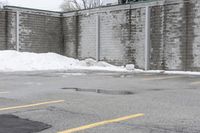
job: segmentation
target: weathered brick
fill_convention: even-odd
[[[6,42],[7,44],[6,39],[6,12],[5,11],[1,11],[0,9],[0,50],[5,50],[6,48]]]
[[[150,58],[150,69],[181,70],[185,70],[200,71],[200,0],[158,0],[154,2],[142,3],[127,5],[123,5],[107,7],[64,13],[45,11],[14,7],[6,13],[5,11],[0,11],[0,49],[16,49],[16,15],[15,11],[20,11],[20,51],[41,52],[54,52],[66,55],[67,56],[81,59],[90,58],[96,58],[96,46],[97,14],[100,18],[100,60],[106,61],[113,64],[122,65],[130,63],[135,64],[136,67],[144,69],[145,35],[145,10],[146,6],[150,6]]]

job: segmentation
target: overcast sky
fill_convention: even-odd
[[[7,0],[7,4],[8,2],[8,5],[19,6],[31,8],[34,8],[48,10],[60,10],[59,7],[63,0]],[[6,1],[6,0],[3,0],[5,1]]]
[[[61,10],[59,8],[61,4],[64,1],[62,0],[2,0],[4,1],[8,1],[5,3],[8,3],[8,5],[19,6],[23,7],[32,8],[47,10],[52,10],[57,11]],[[114,1],[118,1],[116,0],[105,0],[103,1],[109,2]]]

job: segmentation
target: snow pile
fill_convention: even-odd
[[[135,66],[132,64],[128,64],[124,67],[120,67],[114,66],[105,62],[99,61],[101,62],[96,62],[95,60],[91,59],[82,60],[82,61],[72,58],[67,57],[54,53],[41,53],[41,54],[25,52],[20,52],[9,50],[5,50],[7,51],[0,51],[0,71],[6,72],[23,71],[33,71],[54,70],[58,71],[67,70],[94,70],[113,71],[124,72],[145,73],[152,73],[169,74],[173,74],[194,75],[200,75],[200,72],[180,71],[174,71],[154,70],[150,70],[146,71],[139,69],[135,69]]]
[[[131,71],[135,70],[135,65],[131,64],[128,64],[124,67],[126,67],[126,69]]]
[[[0,51],[0,71],[7,71],[5,72],[12,71],[29,71],[48,70],[72,70],[76,69],[91,70],[100,70],[119,71],[126,71],[126,69],[122,67],[119,67],[111,65],[105,62],[96,62],[96,61],[92,59],[88,59],[81,61],[71,58],[66,57],[58,54],[52,53],[44,53],[40,54],[25,52],[20,52],[9,50],[5,50],[7,51]]]
[[[176,75],[193,75],[200,76],[200,72],[190,71],[172,71],[158,70],[147,70],[147,71],[139,69],[135,69],[133,70],[132,71],[132,72],[137,73],[144,73],[157,74],[161,74]]]

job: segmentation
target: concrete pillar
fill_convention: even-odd
[[[96,61],[99,61],[100,59],[100,18],[99,14],[97,14],[96,19]]]
[[[145,26],[145,70],[148,70],[149,68],[149,64],[150,50],[150,9],[148,5],[146,8]]]
[[[20,51],[19,40],[19,11],[17,11],[16,14],[16,50],[19,51]]]

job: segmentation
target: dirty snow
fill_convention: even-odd
[[[102,61],[98,62],[92,59],[80,60],[82,61],[72,58],[71,58],[54,53],[42,53],[38,54],[38,53],[23,52],[19,52],[12,50],[6,50],[4,51],[0,51],[0,71],[3,72],[27,71],[36,71],[51,70],[55,71],[76,70],[92,70],[113,71],[124,72],[145,73],[154,73],[169,74],[173,74],[194,75],[200,75],[200,72],[182,71],[174,71],[154,70],[150,70],[146,71],[139,69],[135,69],[135,66],[132,64],[127,64],[125,67],[121,66],[122,67],[112,65]]]
[[[172,71],[158,70],[147,70],[147,71],[139,69],[133,69],[135,70],[132,72],[138,73],[148,73],[157,74],[161,74],[176,75],[199,75],[200,77],[200,72],[190,71]]]
[[[0,71],[8,72],[17,71],[32,71],[51,70],[76,70],[74,69],[83,70],[99,70],[118,71],[126,71],[125,67],[120,67],[114,66],[105,62],[96,62],[95,60],[91,59],[82,60],[82,61],[76,59],[70,58],[54,53],[41,53],[41,54],[25,52],[19,52],[11,50],[7,50],[3,51],[0,51]]]

